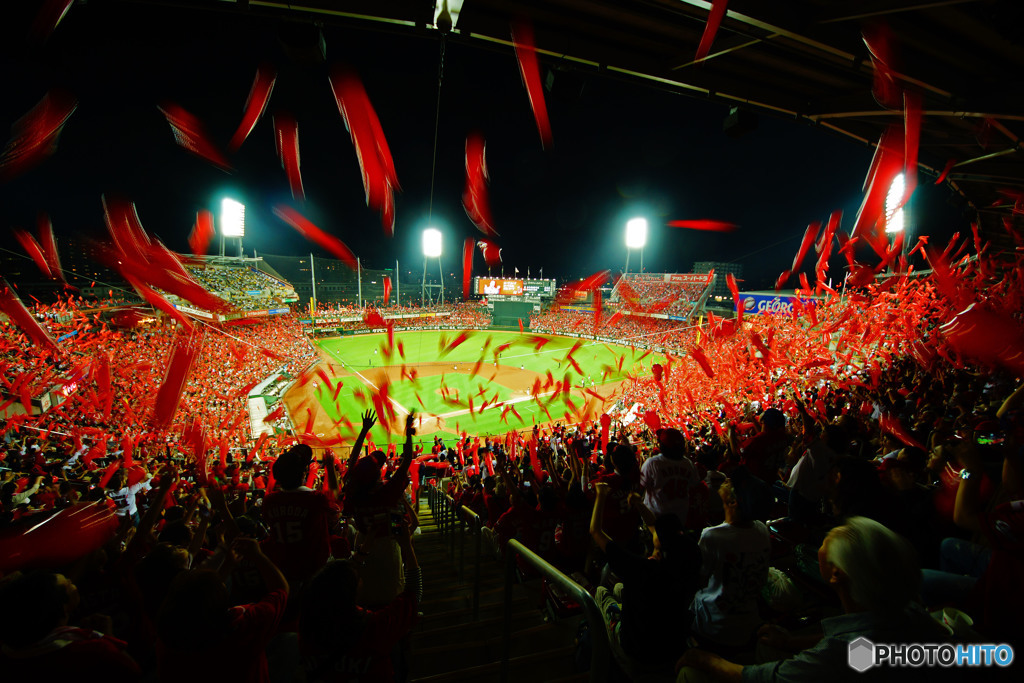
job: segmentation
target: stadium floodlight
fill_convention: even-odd
[[[422,247],[424,258],[440,258],[442,251],[442,236],[440,231],[434,228],[428,228],[423,231],[422,238]]]
[[[244,236],[244,218],[245,208],[243,204],[235,200],[228,198],[224,198],[221,204],[221,232],[223,237],[236,237],[240,238]]]
[[[648,221],[644,218],[633,218],[626,222],[626,233],[625,240],[627,248],[638,249],[644,249],[647,239]]]
[[[905,191],[905,179],[903,173],[899,173],[892,179],[885,203],[885,233],[898,233],[903,231],[905,215],[902,205]]]
[[[628,274],[630,249],[638,249],[641,251],[641,264],[640,271],[643,272],[643,251],[646,243],[648,224],[647,219],[640,217],[627,220],[626,227],[625,243],[627,248],[625,269],[624,274]]]

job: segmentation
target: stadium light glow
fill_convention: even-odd
[[[626,233],[625,240],[627,248],[638,249],[643,249],[646,243],[648,224],[646,218],[633,218],[626,222]]]
[[[228,198],[222,199],[221,210],[221,234],[225,237],[244,237],[244,216],[245,208],[243,204],[235,200]]]
[[[422,248],[424,257],[429,258],[440,258],[442,251],[442,236],[440,231],[434,228],[428,228],[423,231],[422,238]]]
[[[904,227],[904,210],[900,205],[903,200],[905,189],[905,176],[901,173],[895,176],[892,181],[885,202],[885,233],[898,233],[903,231]]]

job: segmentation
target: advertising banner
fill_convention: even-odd
[[[769,314],[778,314],[793,315],[793,303],[797,300],[797,296],[746,293],[740,293],[740,302],[743,307],[744,315]],[[801,298],[803,305],[808,306],[816,305],[816,299]]]
[[[476,294],[494,296],[522,296],[524,293],[524,281],[520,279],[482,278],[478,279],[478,290]]]
[[[691,284],[704,284],[708,282],[709,278],[709,273],[693,273],[689,274],[665,274],[665,282]]]
[[[178,310],[193,316],[210,320],[214,320],[217,317],[212,313],[186,305],[174,304],[175,308]]]

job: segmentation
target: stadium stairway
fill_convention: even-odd
[[[424,577],[424,596],[420,610],[422,614],[412,633],[408,658],[409,680],[413,683],[493,683],[500,680],[505,609],[504,566],[484,541],[480,566],[479,611],[474,620],[474,590],[476,534],[467,528],[442,531],[435,521],[425,497],[419,500],[421,532],[415,539],[416,552]],[[552,610],[545,607],[540,579],[515,583],[509,609],[511,613],[511,637],[508,681],[566,683],[589,680],[588,671],[580,672],[574,665],[575,637],[581,616],[557,619]]]

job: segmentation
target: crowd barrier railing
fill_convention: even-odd
[[[502,634],[503,639],[500,678],[502,683],[508,683],[511,645],[512,600],[517,568],[516,559],[520,558],[545,578],[559,586],[581,605],[590,630],[592,647],[590,678],[594,683],[607,683],[610,663],[610,649],[605,624],[595,600],[584,588],[515,539],[510,539],[506,547],[504,612]],[[465,581],[465,530],[468,526],[476,537],[474,550],[473,605],[473,621],[478,620],[481,577],[482,541],[486,529],[479,515],[465,506],[457,507],[453,498],[436,487],[429,487],[426,495],[435,523],[443,536],[447,534],[453,560],[454,554],[455,524],[459,525],[460,547],[459,570],[460,581]]]
[[[604,620],[594,599],[585,589],[517,540],[511,538],[506,546],[505,567],[505,604],[502,634],[503,639],[500,678],[501,683],[508,683],[511,645],[512,617],[511,607],[517,567],[516,558],[520,558],[545,578],[559,586],[581,605],[588,624],[592,647],[590,667],[590,681],[594,683],[605,683],[608,679],[610,664],[610,649]]]
[[[461,581],[465,583],[465,532],[468,525],[475,538],[475,557],[474,561],[473,598],[472,604],[474,621],[478,620],[479,614],[481,571],[482,531],[483,525],[480,516],[466,506],[462,506],[459,510],[460,528],[460,551],[459,576]]]

